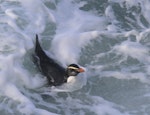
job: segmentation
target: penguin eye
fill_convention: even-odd
[[[78,71],[74,70],[76,69],[71,69],[70,72],[70,74],[74,76],[75,75],[77,75]]]
[[[75,71],[77,68],[72,67],[68,67],[68,70]]]
[[[75,71],[75,69],[70,69],[70,71]]]

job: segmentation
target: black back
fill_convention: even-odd
[[[46,76],[48,80],[50,85],[54,85],[55,86],[60,85],[65,82],[66,82],[66,70],[52,59],[53,58],[48,57],[41,47],[39,43],[38,36],[37,34],[36,36],[36,41],[35,52],[36,56],[38,59],[39,67],[41,70],[44,76]]]

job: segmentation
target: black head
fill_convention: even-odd
[[[76,76],[80,73],[86,71],[84,69],[79,67],[79,66],[75,64],[71,64],[68,66],[66,71],[68,76]]]

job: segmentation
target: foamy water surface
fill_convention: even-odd
[[[148,0],[84,0],[33,0],[0,0],[0,61],[0,113],[3,115],[149,115],[150,113],[150,63],[150,13],[150,1]],[[65,84],[59,87],[48,87],[46,78],[41,74],[32,59],[34,51],[35,35],[39,35],[41,45],[48,55],[52,56],[54,58],[64,67],[71,63],[77,63],[85,68],[86,72],[77,77],[77,80],[72,84]]]

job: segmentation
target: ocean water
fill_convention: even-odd
[[[150,115],[150,28],[150,0],[0,0],[0,114],[3,115]],[[60,87],[48,87],[46,78],[41,74],[32,59],[34,51],[35,34],[39,35],[41,45],[46,52],[60,63],[64,67],[71,63],[77,63],[85,68],[86,72],[77,77],[78,81],[72,87],[72,85]]]

